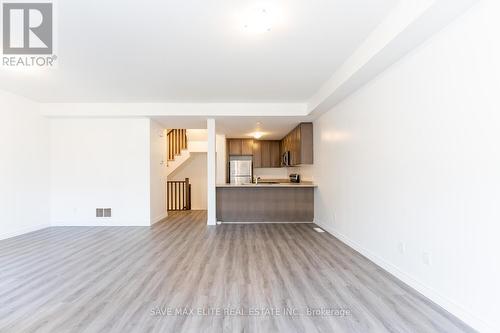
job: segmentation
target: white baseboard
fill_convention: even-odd
[[[110,221],[98,221],[100,222],[92,221],[79,221],[70,223],[63,221],[53,221],[50,226],[55,227],[148,227],[151,225],[151,221],[145,221],[141,223],[132,222],[114,221],[108,220]]]
[[[462,306],[444,296],[432,288],[429,287],[408,274],[402,271],[396,266],[370,251],[333,228],[326,225],[317,220],[313,222],[345,244],[358,252],[383,269],[423,295],[447,311],[461,320],[468,325],[480,332],[487,333],[500,332],[499,328],[494,330],[493,325],[487,323],[463,308]]]
[[[50,227],[50,225],[48,224],[40,224],[42,225],[38,225],[22,228],[17,230],[4,233],[0,233],[0,240],[6,239],[18,236],[35,231],[46,228]]]
[[[278,222],[274,221],[268,222],[265,221],[261,222],[233,222],[229,221],[225,222],[217,221],[218,223],[223,224],[313,224],[313,222]]]
[[[168,212],[164,212],[163,214],[153,219],[152,218],[151,225],[153,225],[167,218],[168,216]]]

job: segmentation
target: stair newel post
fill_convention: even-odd
[[[172,158],[175,158],[176,146],[176,139],[175,141],[176,135],[176,130],[174,129],[172,133]]]
[[[181,130],[177,130],[177,154],[180,154],[181,152]]]
[[[174,131],[174,139],[175,149],[174,154],[177,155],[178,153],[178,131],[176,128]]]
[[[183,134],[184,142],[184,149],[187,149],[187,131],[186,129],[182,130],[184,131],[184,136]]]
[[[185,141],[186,134],[186,130],[184,129],[181,130],[181,135],[182,149],[186,149],[186,139]]]
[[[185,193],[184,204],[187,210],[190,210],[190,198],[191,200],[190,189],[189,178],[185,178],[185,185],[184,183]]]
[[[188,200],[189,198],[188,203],[188,210],[191,210],[191,184],[187,184],[189,185],[188,188],[188,195],[189,193]]]

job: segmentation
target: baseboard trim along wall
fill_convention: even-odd
[[[14,231],[3,233],[0,234],[0,240],[11,238],[25,234],[50,227],[50,225],[48,224],[40,224],[42,225],[37,225],[19,229]]]
[[[283,222],[277,221],[265,222],[267,221],[259,222],[261,221],[257,222],[233,222],[229,221],[225,222],[217,221],[217,224],[313,224],[313,222]]]
[[[93,221],[83,222],[74,222],[70,223],[66,222],[52,222],[50,226],[57,227],[147,227],[151,226],[151,221],[148,221],[140,223],[135,223],[119,221],[108,221],[104,221],[98,222]]]
[[[152,218],[151,225],[153,225],[164,220],[168,217],[168,212],[165,212],[165,213],[153,219]]]
[[[410,287],[458,318],[468,325],[477,330],[484,333],[489,332],[498,332],[491,325],[478,318],[458,304],[437,292],[401,270],[396,266],[368,250],[356,242],[339,232],[316,219],[314,223],[345,244],[361,254],[380,267],[385,270],[390,274],[394,276]]]

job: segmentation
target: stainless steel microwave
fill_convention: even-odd
[[[291,156],[290,151],[287,151],[283,153],[282,158],[281,165],[284,166],[290,166],[291,160]]]

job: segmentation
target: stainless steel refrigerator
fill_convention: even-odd
[[[231,156],[229,165],[230,177],[230,184],[241,184],[252,183],[252,156]]]

